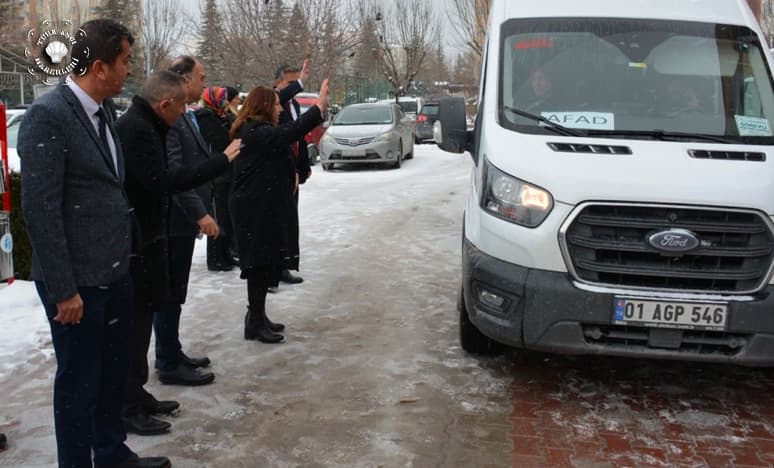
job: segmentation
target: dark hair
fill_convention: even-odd
[[[284,64],[277,69],[275,75],[275,80],[279,80],[283,79],[286,73],[296,73],[300,71],[300,68],[290,65]]]
[[[265,121],[274,124],[278,123],[273,121],[274,117],[274,107],[276,102],[279,98],[274,90],[266,87],[258,86],[249,92],[230,130],[230,137],[233,139],[237,138],[238,133],[242,126],[248,121]]]
[[[170,71],[184,76],[192,73],[197,61],[194,57],[185,55],[186,56],[181,56],[175,59],[169,67],[168,70]]]
[[[174,93],[179,92],[181,86],[185,85],[186,81],[184,77],[170,71],[157,71],[150,75],[144,84],[140,95],[147,101],[152,104],[168,98],[178,96],[170,96]]]
[[[239,92],[237,88],[229,86],[226,87],[227,93],[227,99],[229,102],[239,95]]]
[[[73,59],[78,61],[74,73],[81,75],[87,74],[92,64],[98,60],[108,64],[113,64],[122,51],[122,41],[127,40],[130,46],[134,43],[134,39],[130,31],[120,23],[109,19],[97,19],[88,21],[80,26],[75,44],[73,45],[72,54]]]

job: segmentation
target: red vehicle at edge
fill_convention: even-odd
[[[318,159],[320,141],[326,130],[326,128],[323,123],[314,129],[305,136],[305,140],[308,145],[314,145],[314,151],[310,151],[309,158],[312,165],[316,163]],[[300,93],[295,96],[295,100],[299,103],[301,112],[303,113],[318,102],[319,95],[315,93]]]

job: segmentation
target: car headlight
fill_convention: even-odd
[[[554,203],[552,195],[547,191],[506,174],[485,161],[485,168],[483,192],[481,199],[483,209],[494,216],[519,225],[531,228],[539,226],[546,218],[551,211]]]
[[[333,137],[326,132],[322,137],[320,141],[320,144],[329,144],[333,143],[334,137]]]
[[[392,133],[390,132],[386,132],[377,136],[374,141],[376,143],[381,143],[390,142],[392,139]]]

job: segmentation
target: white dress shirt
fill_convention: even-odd
[[[90,119],[98,136],[99,134],[99,119],[96,114],[101,106],[90,96],[68,75],[65,82],[79,100],[86,114]],[[118,169],[116,146],[109,125],[106,130],[107,139],[116,173],[117,173]],[[107,110],[103,108],[103,112],[107,112]]]

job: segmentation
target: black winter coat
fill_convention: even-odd
[[[280,115],[279,121],[279,125],[284,125],[293,121],[293,119],[288,106],[293,106],[297,116],[301,116],[300,105],[294,98],[296,94],[303,92],[303,88],[297,80],[289,84],[286,88],[279,92],[280,103],[283,109]],[[294,160],[299,178],[299,183],[304,184],[308,178],[311,170],[311,165],[305,138],[305,134],[295,141],[298,145],[299,154]]]
[[[296,170],[289,144],[298,139],[323,121],[319,108],[315,105],[294,122],[281,126],[274,126],[266,122],[249,121],[241,128],[238,135],[244,145],[239,157],[233,162],[234,187],[231,197],[231,211],[236,231],[242,278],[255,275],[268,287],[277,286],[281,269],[298,269],[299,259],[298,234],[298,217],[294,199],[295,179]]]
[[[168,219],[172,193],[198,186],[228,169],[229,163],[225,155],[220,154],[206,160],[201,164],[185,166],[172,170],[168,169],[166,143],[168,128],[146,101],[138,96],[134,96],[131,108],[116,122],[116,129],[124,152],[126,172],[125,188],[139,229],[134,230],[140,237],[134,241],[135,250],[131,268],[135,289],[137,304],[155,304],[169,297],[171,293],[171,285],[168,252]]]

